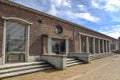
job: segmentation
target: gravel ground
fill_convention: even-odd
[[[120,80],[120,55],[114,55],[109,57],[108,57],[92,61],[91,63],[87,64],[83,64],[70,67],[69,67],[65,70],[59,70],[55,69],[44,71],[37,72],[29,74],[19,76],[3,79],[1,80]]]

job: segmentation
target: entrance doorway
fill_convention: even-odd
[[[66,54],[66,40],[64,39],[60,39],[52,38],[52,52],[56,54]]]
[[[26,32],[27,34],[27,29],[26,25],[23,24],[16,21],[7,21],[6,24],[6,38],[5,53],[5,62],[8,63],[25,62],[23,61],[25,61],[26,51],[27,36]]]

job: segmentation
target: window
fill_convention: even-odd
[[[13,21],[7,21],[6,34],[6,50],[7,52],[12,51],[25,51],[26,37],[26,29],[25,25],[23,25],[20,23]]]
[[[58,26],[55,26],[55,32],[57,35],[62,34],[63,30],[61,26],[60,25],[56,25]]]
[[[52,52],[58,54],[65,54],[66,52],[66,47],[65,40],[63,39],[57,39],[53,38],[52,41]]]
[[[5,55],[6,59],[6,63],[9,62],[24,62],[25,60],[25,56],[26,48],[25,50],[26,46],[26,40],[27,42],[26,38],[27,40],[26,35],[26,29],[27,29],[26,25],[23,25],[22,23],[15,21],[9,20],[8,22],[7,20],[6,27],[6,57]]]

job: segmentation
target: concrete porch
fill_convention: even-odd
[[[40,57],[42,61],[43,60],[44,60],[51,64],[56,68],[58,69],[62,69],[62,70],[67,68],[67,67],[79,64],[88,63],[93,60],[98,59],[112,55],[114,55],[114,53],[106,53],[96,54],[82,53],[76,53],[72,52],[67,55],[57,54],[47,54],[43,55]]]

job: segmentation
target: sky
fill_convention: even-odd
[[[120,35],[120,0],[9,0],[15,2],[28,7],[41,11],[46,13],[63,19],[69,21],[83,26],[96,31],[103,33],[107,35],[116,38],[117,40]]]

